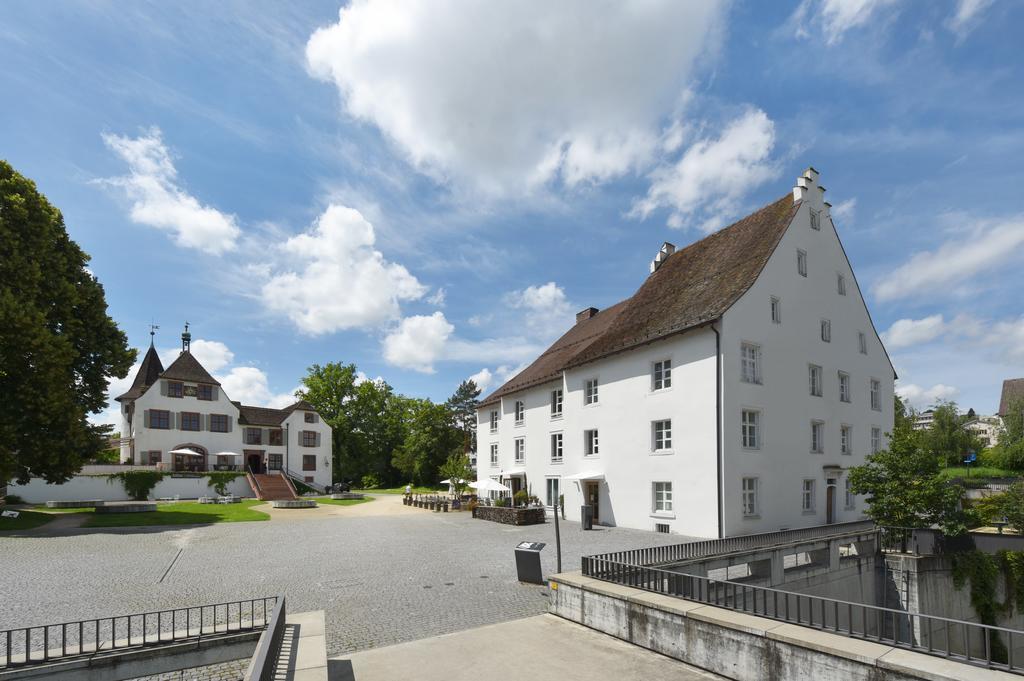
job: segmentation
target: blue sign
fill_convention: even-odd
[[[967,456],[964,460],[964,463],[970,464],[971,463],[975,463],[977,460],[977,455],[973,450],[969,450]]]

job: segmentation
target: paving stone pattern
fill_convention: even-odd
[[[139,677],[129,681],[242,681],[250,660],[246,658],[212,665],[193,668],[175,672]]]
[[[413,512],[391,515],[223,524],[186,529],[160,528],[69,530],[66,536],[0,537],[0,603],[0,629],[284,594],[289,612],[326,610],[328,652],[332,656],[534,615],[547,611],[546,588],[517,582],[513,550],[521,540],[548,542],[541,556],[545,574],[555,573],[554,524],[513,527],[471,518],[469,513],[442,514]],[[563,569],[579,569],[581,555],[687,541],[685,537],[614,528],[582,532],[578,523],[562,522]],[[372,503],[395,503],[401,500],[381,499]]]

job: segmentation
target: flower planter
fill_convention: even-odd
[[[525,525],[542,524],[546,522],[546,510],[542,507],[529,507],[523,508],[479,506],[472,510],[474,518],[510,525]]]

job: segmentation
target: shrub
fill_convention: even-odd
[[[525,490],[518,490],[514,495],[514,501],[516,506],[522,506],[526,505],[529,501],[530,497],[529,493]]]
[[[133,500],[140,501],[147,500],[151,491],[164,476],[163,472],[141,470],[137,471],[127,471],[108,475],[108,484],[119,479],[126,492]]]
[[[369,474],[363,475],[361,479],[361,485],[362,489],[375,489],[381,486],[380,480],[376,474],[370,473]]]
[[[212,487],[218,495],[224,496],[227,492],[227,485],[238,477],[243,476],[245,473],[222,471],[208,472],[208,487]]]
[[[1019,533],[1024,533],[1024,481],[1018,481],[1009,486],[1006,492],[1001,495],[1003,498],[1002,511],[1010,526]]]
[[[506,497],[500,497],[494,500],[494,506],[499,507],[505,507],[509,506],[509,499]]]
[[[120,451],[117,449],[107,449],[99,452],[96,455],[93,459],[93,463],[107,465],[111,464],[115,465],[121,463],[120,458]]]
[[[6,504],[16,505],[17,504],[25,504],[24,500],[20,496],[11,494],[6,496],[4,500]]]

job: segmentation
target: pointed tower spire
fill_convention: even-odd
[[[191,335],[189,331],[189,324],[186,320],[184,330],[181,336],[182,342],[182,352],[189,352],[190,350]]]
[[[155,342],[155,333],[160,327],[152,323],[150,325],[151,347],[153,349]]]

